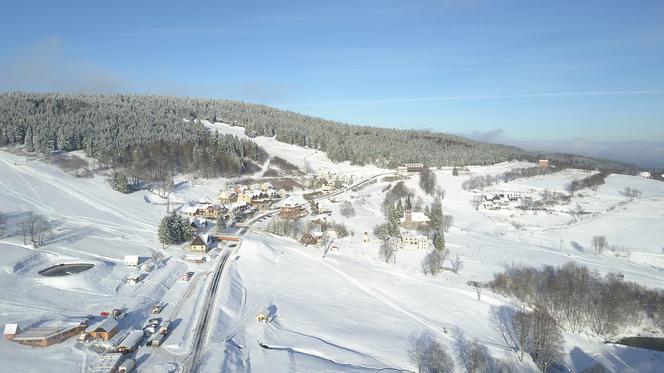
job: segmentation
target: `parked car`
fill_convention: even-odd
[[[165,336],[164,334],[153,334],[151,338],[148,340],[147,345],[147,346],[154,347],[159,347],[162,343]]]
[[[159,325],[161,322],[161,318],[155,317],[157,318],[152,318],[148,320],[148,324],[151,325]]]
[[[135,367],[135,363],[134,359],[127,359],[119,366],[118,371],[120,373],[128,373],[133,371]]]
[[[170,331],[170,327],[171,321],[164,321],[161,325],[159,332],[160,334],[165,335]]]

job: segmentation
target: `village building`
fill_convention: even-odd
[[[404,207],[404,217],[400,219],[400,227],[407,229],[423,229],[429,226],[430,220],[423,212],[413,212],[411,203],[408,197],[406,203]]]
[[[223,190],[219,193],[218,197],[218,201],[222,204],[226,204],[233,203],[237,201],[238,195],[234,190]]]
[[[213,236],[217,241],[224,242],[239,242],[241,241],[241,237],[237,235],[231,234],[216,234]]]
[[[206,254],[208,251],[208,243],[209,239],[207,235],[196,235],[193,240],[189,243],[188,248],[189,253],[201,254]]]
[[[4,338],[7,340],[13,340],[16,335],[20,333],[20,328],[18,324],[14,323],[10,323],[5,325],[4,330]]]
[[[300,239],[299,241],[301,244],[306,246],[311,245],[315,245],[319,242],[318,241],[313,235],[309,233],[305,233]]]
[[[15,342],[30,346],[41,347],[47,347],[54,344],[62,342],[72,337],[81,333],[85,329],[86,321],[58,321],[52,320],[35,327],[29,328],[24,331],[17,330],[17,334],[11,339]]]
[[[116,347],[116,352],[125,353],[135,351],[141,341],[145,335],[145,332],[142,330],[132,330]]]
[[[124,258],[124,264],[127,266],[135,267],[139,265],[140,261],[140,256],[136,255],[126,255]]]
[[[407,249],[428,250],[429,246],[429,241],[428,237],[421,235],[407,235],[402,238],[402,247]]]
[[[279,216],[284,219],[298,219],[306,215],[306,209],[304,204],[300,203],[294,201],[289,199],[282,202],[279,207]]]
[[[248,188],[246,185],[238,184],[233,187],[233,190],[238,194],[242,193],[248,189]]]
[[[91,325],[85,329],[85,332],[89,337],[102,340],[107,341],[117,334],[119,328],[119,324],[115,318],[109,317],[92,325]]]
[[[238,196],[237,201],[240,202],[240,201],[250,204],[252,200],[251,193],[247,191],[242,192],[238,193]]]
[[[262,190],[266,192],[271,191],[269,190],[274,190],[274,186],[270,183],[268,182],[264,182],[260,184],[261,191]]]
[[[404,175],[423,172],[424,171],[426,167],[421,163],[406,163],[396,168],[397,174]]]
[[[538,163],[540,168],[548,168],[550,165],[550,163],[548,159],[540,159]]]
[[[208,223],[207,219],[199,217],[197,217],[190,220],[190,225],[193,229],[198,231],[202,231],[206,229],[208,225]]]
[[[245,201],[237,201],[228,207],[230,208],[228,209],[230,213],[237,217],[238,216],[242,216],[252,211],[252,206],[248,203]]]
[[[182,213],[188,216],[197,218],[216,219],[223,210],[216,206],[208,202],[204,201],[200,202],[194,206],[186,206],[182,208]]]

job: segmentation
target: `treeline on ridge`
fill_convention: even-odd
[[[135,178],[159,180],[178,172],[192,172],[208,177],[229,173],[242,173],[248,165],[248,160],[261,161],[265,153],[253,141],[226,134],[210,133],[197,118],[195,111],[189,110],[185,100],[159,97],[114,95],[110,96],[45,94],[39,93],[1,93],[0,98],[0,145],[15,144],[24,144],[28,151],[35,151],[47,156],[56,151],[84,150],[86,154],[110,165],[127,169],[129,174]]]
[[[182,148],[184,153],[195,159],[193,145],[205,137],[204,128],[197,120],[217,121],[244,127],[249,136],[275,136],[278,141],[323,150],[335,162],[348,161],[359,165],[370,164],[390,168],[409,162],[420,162],[429,166],[485,165],[516,159],[535,161],[541,157],[582,167],[628,171],[628,166],[615,162],[572,155],[527,152],[517,147],[479,142],[458,136],[422,130],[403,130],[351,125],[277,109],[262,105],[226,100],[198,99],[159,96],[28,93],[0,93],[0,143],[22,143],[27,137],[39,151],[83,149],[91,155],[107,157],[122,162],[132,157],[132,151],[159,142],[171,147]],[[253,143],[231,140],[222,141],[220,146],[212,140],[212,144],[199,144],[204,148],[201,153],[221,164],[210,168],[232,167],[234,171],[242,172],[242,157],[260,158],[260,151]],[[179,160],[177,167],[187,167],[186,158],[174,153],[173,159]],[[31,136],[25,136],[28,130],[32,131]]]

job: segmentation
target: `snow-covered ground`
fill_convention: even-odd
[[[492,321],[492,315],[513,301],[484,291],[479,301],[468,280],[486,281],[509,265],[560,265],[573,260],[601,273],[620,272],[630,281],[661,289],[664,272],[664,183],[633,176],[611,175],[597,191],[581,190],[568,205],[556,207],[555,213],[535,215],[514,210],[475,210],[470,203],[474,192],[462,190],[461,183],[472,175],[496,174],[533,164],[508,162],[496,165],[470,167],[470,175],[452,176],[449,169],[436,171],[439,186],[445,189],[444,212],[454,217],[454,223],[445,240],[450,251],[461,256],[464,264],[459,274],[446,271],[434,278],[421,274],[422,251],[400,249],[393,264],[380,261],[376,238],[364,244],[361,236],[382,221],[383,189],[391,182],[381,180],[358,191],[348,191],[338,198],[352,201],[358,214],[348,219],[339,216],[339,204],[325,199],[320,203],[332,210],[331,219],[345,223],[353,235],[334,242],[339,247],[323,257],[322,249],[303,246],[294,241],[255,230],[246,235],[224,270],[202,359],[201,372],[413,371],[407,352],[409,335],[427,329],[436,334],[452,354],[462,342],[477,340],[487,346],[493,358],[513,365],[516,371],[535,371],[533,363],[519,363]],[[10,227],[12,237],[0,238],[0,298],[0,324],[18,322],[22,325],[99,313],[117,307],[130,311],[121,328],[140,327],[155,300],[167,303],[162,318],[173,320],[175,327],[161,348],[142,348],[137,355],[138,371],[165,371],[178,368],[189,355],[214,261],[199,266],[181,261],[179,246],[162,250],[156,239],[157,223],[166,210],[162,200],[145,191],[124,195],[111,190],[103,177],[77,178],[49,164],[34,161],[25,166],[23,158],[0,151],[0,211],[16,222],[28,211],[40,212],[51,219],[56,228],[43,247],[25,245],[17,226]],[[664,355],[647,350],[603,344],[599,338],[566,332],[566,367],[579,372],[600,362],[610,371],[664,372]],[[0,342],[0,354],[8,371],[80,371],[91,365],[96,355],[72,340],[46,348],[33,348],[6,341]],[[253,139],[272,156],[278,156],[301,168],[353,176],[357,180],[390,171],[376,168],[333,163],[321,152],[260,137]],[[562,192],[569,181],[590,175],[584,170],[567,170],[560,173],[496,184],[490,189],[539,194],[545,189]],[[171,201],[185,202],[214,197],[228,179],[183,180],[171,197]],[[137,254],[149,261],[155,252],[164,256],[138,285],[126,285],[125,276],[142,270],[123,266],[123,255]],[[94,263],[91,270],[65,277],[43,277],[37,272],[58,263]],[[597,257],[589,246],[594,235],[604,235],[617,250]],[[424,207],[432,201],[418,186],[417,176],[405,181],[416,195],[412,203]],[[243,128],[207,123],[209,128],[244,137]],[[627,186],[643,191],[643,197],[631,201],[619,194]],[[578,204],[588,213],[577,218],[567,212]],[[188,283],[176,279],[187,270],[197,273]],[[260,312],[271,318],[267,324],[255,321]]]

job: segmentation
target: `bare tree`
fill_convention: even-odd
[[[481,295],[484,284],[480,282],[476,281],[468,281],[467,284],[468,285],[474,288],[476,292],[478,301],[481,299]]]
[[[639,198],[642,194],[643,193],[639,190],[634,188],[628,187],[627,187],[620,191],[622,195],[630,199],[631,202],[634,198]]]
[[[455,348],[458,358],[463,362],[463,366],[467,373],[494,373],[496,370],[492,363],[490,355],[487,348],[476,340],[470,342],[465,339],[461,332],[455,344]]]
[[[514,322],[516,311],[514,308],[507,306],[501,306],[497,307],[491,307],[491,321],[496,327],[506,344],[516,352],[519,352],[520,346],[518,343],[518,337],[517,332],[514,327]],[[523,355],[521,353],[518,359],[522,360]]]
[[[530,329],[529,338],[531,341],[529,347],[529,353],[537,365],[543,372],[547,372],[549,367],[553,364],[562,360],[564,340],[559,326],[554,318],[544,309],[540,307],[535,307],[534,311],[526,317]]]
[[[389,263],[394,257],[396,250],[394,242],[393,243],[391,239],[384,239],[386,240],[382,240],[379,252],[382,258],[385,262],[385,263]]]
[[[595,253],[596,255],[600,255],[602,254],[604,249],[608,246],[608,242],[605,236],[594,236],[592,239],[591,243],[594,248]]]
[[[512,341],[518,352],[519,361],[523,361],[524,352],[530,349],[530,343],[531,341],[530,336],[532,327],[529,313],[522,309],[514,313],[511,324]]]
[[[345,217],[348,218],[355,216],[356,212],[353,205],[350,201],[346,200],[341,203],[340,208],[340,214]]]
[[[434,249],[425,256],[422,262],[423,271],[425,275],[429,274],[435,276],[443,271],[443,266],[447,252],[447,250],[443,248],[444,249]]]
[[[419,186],[429,195],[434,194],[437,180],[436,181],[436,176],[428,167],[424,167],[422,171],[419,176]]]
[[[459,272],[463,265],[463,262],[461,258],[457,253],[451,260],[452,271],[456,274]]]
[[[412,363],[416,365],[418,373],[450,373],[454,372],[454,364],[452,359],[448,354],[446,349],[430,331],[426,330],[410,337],[408,352]]]
[[[443,232],[448,232],[453,223],[453,216],[445,214],[443,215],[442,224],[442,229],[445,231]]]
[[[484,199],[481,195],[474,195],[471,201],[471,205],[477,210],[479,210],[479,208],[482,204]]]

